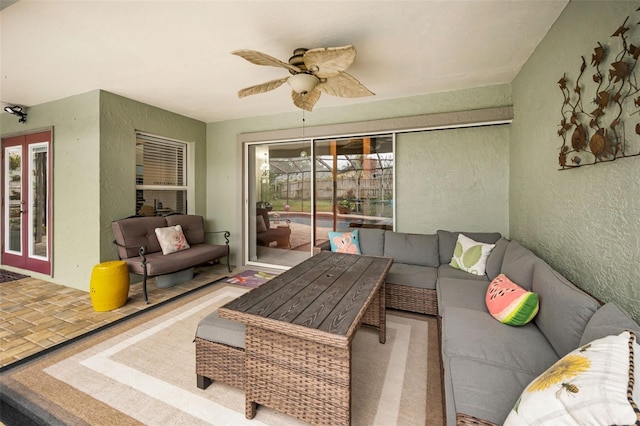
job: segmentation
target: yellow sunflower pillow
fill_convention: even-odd
[[[634,355],[640,359],[640,347],[633,332],[626,331],[618,335],[611,335],[594,341],[571,352],[557,362],[528,385],[505,421],[504,426],[540,424],[585,425],[636,424],[640,399],[640,365],[634,369]]]

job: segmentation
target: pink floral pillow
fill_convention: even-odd
[[[190,247],[184,235],[181,225],[175,225],[175,226],[160,228],[156,228],[155,232],[162,249],[163,255],[165,255],[190,248]]]

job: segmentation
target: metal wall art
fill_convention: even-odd
[[[584,56],[578,77],[574,88],[570,89],[566,73],[558,82],[564,98],[561,110],[562,117],[558,134],[562,139],[559,157],[560,170],[564,170],[613,160],[623,157],[640,156],[640,89],[638,83],[638,60],[640,56],[640,21],[640,7],[633,16],[629,16],[611,37],[617,39],[612,44],[621,45],[620,50],[617,54],[611,56],[611,46],[606,46],[599,42],[592,55],[591,67],[587,66]],[[595,93],[592,102],[596,107],[590,112],[585,111],[582,100],[586,101],[587,91]],[[583,76],[591,71],[593,82],[583,82]],[[635,44],[629,40],[635,36]]]

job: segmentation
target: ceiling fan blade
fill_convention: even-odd
[[[301,69],[293,65],[284,62],[278,59],[271,56],[258,51],[250,50],[242,49],[244,50],[238,50],[231,52],[234,55],[241,57],[246,60],[252,63],[257,65],[278,67],[285,68],[293,72],[297,73],[301,72]]]
[[[238,97],[241,98],[251,95],[258,94],[273,90],[277,88],[287,81],[288,77],[285,78],[269,81],[258,85],[252,86],[242,89],[238,92]]]
[[[351,98],[367,96],[371,96],[375,94],[361,84],[357,79],[345,72],[342,72],[329,78],[324,82],[317,85],[321,90],[330,95],[340,97]]]
[[[348,46],[327,48],[319,48],[307,50],[304,54],[303,58],[306,68],[313,74],[320,78],[327,78],[335,75],[349,68],[355,59],[356,51],[353,46],[349,45]]]
[[[313,107],[321,96],[321,93],[317,86],[311,91],[303,95],[296,92],[292,90],[292,98],[295,105],[300,108],[308,111],[312,111]]]

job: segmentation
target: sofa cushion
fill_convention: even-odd
[[[266,232],[267,230],[267,228],[264,219],[262,215],[260,215],[256,217],[256,231],[257,233]]]
[[[532,321],[520,327],[512,327],[498,322],[486,312],[450,306],[446,306],[445,311],[445,319],[442,323],[442,351],[447,356],[462,356],[498,366],[533,374],[537,376],[558,360],[558,356],[549,342]]]
[[[501,269],[501,273],[503,273],[526,290],[531,290],[532,286],[533,268],[538,263],[544,264],[544,261],[531,252],[516,241],[510,241],[505,251]]]
[[[453,267],[448,264],[441,264],[438,268],[438,276],[445,278],[450,278],[466,280],[473,280],[482,281],[487,283],[490,281],[486,275],[477,275],[469,273]]]
[[[185,236],[180,225],[176,225],[160,228],[156,228],[155,232],[161,247],[163,255],[166,255],[190,248]]]
[[[204,220],[202,216],[196,215],[170,215],[165,217],[168,226],[180,225],[187,240],[190,245],[205,243],[205,239]]]
[[[456,412],[465,414],[491,422],[497,425],[502,425],[509,412],[516,402],[521,392],[536,375],[515,369],[511,369],[469,358],[455,356],[443,362],[444,371],[447,425],[456,425]]]
[[[470,309],[488,313],[485,301],[485,297],[488,285],[488,281],[469,280],[450,278],[445,278],[439,277],[437,284],[437,293],[438,313],[443,317],[446,310],[449,306]]]
[[[425,289],[435,289],[437,280],[437,269],[432,267],[400,263],[394,261],[387,275],[386,280],[386,284],[394,284],[420,288]]]
[[[384,229],[366,228],[359,228],[360,248],[363,255],[380,256],[384,256],[384,249],[385,231]]]
[[[437,235],[417,234],[412,234],[389,231],[385,231],[384,249],[384,256],[392,257],[394,262],[435,267],[439,267],[438,252],[438,240]]]
[[[489,255],[487,259],[486,266],[486,274],[490,280],[492,280],[499,275],[502,267],[503,260],[509,241],[509,240],[502,238],[495,242],[495,246]]]
[[[196,244],[198,245],[192,245],[190,249],[176,252],[166,256],[160,251],[147,255],[147,271],[149,276],[154,276],[172,273],[198,265],[203,264],[216,258],[227,256],[230,246],[224,245]],[[124,259],[129,267],[130,272],[141,275],[144,273],[139,257],[135,257]]]
[[[640,347],[633,333],[626,331],[618,335],[611,335],[592,342],[585,347],[577,349],[565,356],[532,382],[524,391],[506,420],[505,425],[542,424],[564,424],[625,425],[638,424],[637,403],[640,401],[634,391],[634,383],[640,380],[640,371],[635,364],[636,354],[640,352]],[[635,392],[639,389],[636,385]]]
[[[596,300],[579,289],[559,274],[544,262],[539,262],[534,265],[533,275],[532,290],[538,294],[540,302],[539,312],[534,321],[538,327],[550,342],[560,357],[561,357],[578,347],[582,336],[588,322],[600,305]]]
[[[331,247],[331,251],[336,252],[342,253],[361,254],[359,240],[358,235],[359,233],[357,229],[352,231],[347,232],[337,231],[328,232],[328,235]]]
[[[478,232],[454,232],[442,230],[438,230],[437,233],[438,239],[440,264],[448,264],[450,261],[453,254],[456,242],[459,234],[462,233],[466,236],[476,241],[489,244],[493,244],[502,237],[500,233]]]
[[[640,326],[630,318],[626,312],[619,307],[614,302],[609,302],[598,309],[589,320],[578,345],[582,346],[594,340],[613,334],[618,334],[625,330],[630,330],[634,332],[636,336],[640,336]]]
[[[488,286],[485,300],[489,313],[497,320],[505,324],[513,326],[520,326],[529,323],[537,313],[539,308],[539,300],[537,294],[525,290],[512,281],[504,274],[500,274]]]
[[[487,244],[479,242],[467,237],[461,233],[458,237],[454,252],[449,264],[453,267],[476,275],[485,276],[486,262],[487,258],[495,246],[494,244]]]

